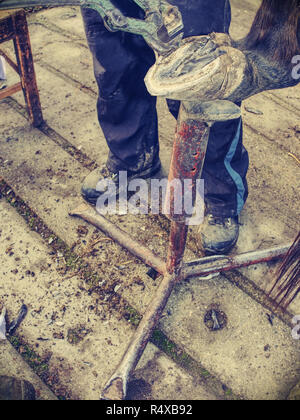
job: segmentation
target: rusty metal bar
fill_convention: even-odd
[[[19,81],[19,83],[15,84],[0,91],[0,100],[4,99],[16,93],[17,92],[22,91],[22,85]]]
[[[253,265],[260,263],[264,263],[283,258],[291,247],[291,243],[286,245],[276,247],[269,249],[254,251],[234,256],[215,256],[204,258],[198,260],[185,263],[183,269],[183,277],[186,278],[207,276],[211,274],[224,272]]]
[[[36,79],[30,40],[27,22],[25,13],[22,11],[13,15],[12,18],[14,23],[15,31],[14,44],[19,70],[24,96],[30,121],[34,127],[39,127],[43,122],[43,118],[39,94]]]
[[[120,400],[125,398],[127,390],[127,384],[131,373],[136,366],[149,340],[153,330],[160,318],[172,291],[178,280],[175,274],[166,274],[164,277],[157,290],[154,298],[148,307],[124,355],[120,364],[113,375],[107,383],[101,395],[101,399]]]
[[[187,113],[182,103],[180,110],[174,143],[171,163],[169,173],[168,186],[164,209],[166,214],[171,221],[171,227],[167,263],[167,271],[171,274],[178,272],[178,276],[181,271],[188,230],[188,219],[193,215],[188,213],[185,204],[186,193],[185,188],[188,184],[184,181],[190,180],[189,187],[192,198],[192,206],[195,202],[196,194],[196,182],[201,176],[209,137],[210,127],[207,123],[194,118],[193,114]],[[179,185],[180,191],[177,190]]]
[[[186,107],[182,104],[180,110],[179,118],[173,148],[172,159],[169,172],[169,187],[167,191],[166,199],[164,209],[165,213],[171,220],[186,224],[192,214],[188,214],[184,204],[186,192],[183,187],[188,187],[192,196],[192,202],[195,203],[196,193],[196,183],[201,177],[208,141],[210,129],[210,125],[200,120],[196,119],[193,115],[186,111]],[[181,192],[176,188],[178,184],[181,186]],[[189,180],[189,185],[185,182]]]
[[[183,256],[187,239],[188,226],[182,223],[172,221],[171,224],[168,253],[167,260],[167,273],[171,274],[177,273],[178,278],[181,273],[182,268],[183,264]]]
[[[248,266],[283,258],[292,244],[285,245],[263,250],[254,251],[234,256],[215,256],[202,258],[198,260],[184,263],[183,266],[182,278],[185,279],[193,277],[201,277],[216,273],[220,273]],[[79,217],[99,229],[146,264],[155,269],[158,273],[163,275],[167,271],[165,261],[156,255],[150,250],[139,242],[135,240],[126,232],[122,230],[102,216],[92,207],[86,204],[82,205],[68,214]]]
[[[71,216],[80,217],[100,230],[115,241],[120,245],[125,248],[145,263],[155,269],[159,273],[163,275],[166,273],[166,265],[165,261],[156,255],[150,250],[142,244],[135,240],[126,232],[119,228],[97,212],[94,208],[86,204],[83,204],[68,214]]]

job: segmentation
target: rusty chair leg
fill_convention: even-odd
[[[30,41],[26,16],[24,12],[20,12],[14,16],[15,33],[14,44],[19,69],[19,73],[21,80],[23,92],[29,116],[30,121],[34,127],[38,127],[43,123],[43,119],[38,88],[37,86]]]

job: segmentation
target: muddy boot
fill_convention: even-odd
[[[238,217],[230,218],[216,217],[211,214],[207,214],[204,219],[203,224],[199,228],[198,234],[199,236],[199,243],[208,255],[223,254],[227,254],[234,247],[237,242],[239,235],[239,224]]]
[[[4,376],[0,376],[0,401],[19,400],[35,400],[35,390],[31,383],[11,377]]]
[[[107,191],[109,183],[113,183],[116,188],[116,196],[119,196],[122,186],[119,181],[119,172],[113,172],[108,169],[106,165],[101,168],[95,170],[88,175],[84,181],[81,189],[81,193],[84,199],[91,204],[96,205],[98,199],[101,195]],[[127,181],[128,185],[131,180],[140,178],[145,179],[149,178],[157,173],[161,168],[161,164],[159,160],[155,165],[141,172],[137,173],[127,171]]]

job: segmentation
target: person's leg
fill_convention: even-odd
[[[119,177],[119,171],[127,171],[128,180],[137,177],[149,177],[157,172],[160,168],[158,134],[158,126],[156,110],[156,99],[149,94],[144,83],[144,77],[155,60],[154,53],[145,42],[142,37],[122,32],[111,32],[107,30],[100,16],[94,10],[82,9],[82,13],[88,42],[93,57],[95,77],[98,85],[99,93],[97,105],[98,119],[109,148],[109,153],[106,165],[98,170],[92,172],[85,180],[82,186],[82,196],[92,204],[96,204],[97,200],[104,190],[96,190],[100,180],[110,180],[116,184],[118,193]],[[128,14],[137,18],[142,11],[134,4],[126,7]],[[126,13],[126,9],[121,11]]]
[[[147,93],[142,80],[148,69],[154,60],[152,52],[140,37],[119,33],[112,34],[107,32],[101,20],[93,12],[84,11],[84,18],[88,41],[94,57],[95,71],[100,93],[98,105],[99,120],[110,148],[110,155],[107,166],[113,171],[127,169],[137,173],[145,168],[153,166],[153,162],[158,161],[157,123],[154,101]],[[212,243],[212,250],[225,252],[236,242],[238,234],[238,225],[236,216],[241,209],[247,196],[247,188],[245,178],[248,165],[248,156],[242,145],[242,135],[241,120],[229,123],[219,123],[212,128],[203,175],[206,186],[206,204],[211,215],[221,218],[222,223],[209,223],[207,230],[213,225],[220,234],[219,240],[215,234]],[[230,5],[228,0],[217,0],[213,3],[208,0],[171,0],[181,10],[185,27],[185,36],[194,36],[207,34],[212,31],[221,32],[228,32],[230,21]],[[138,122],[135,115],[126,112],[131,100],[136,99],[132,95],[132,89],[138,86],[137,92],[141,93],[137,96],[140,109],[147,112],[137,112]],[[144,124],[151,136],[138,136],[141,120],[140,115],[144,115]],[[175,101],[168,101],[169,108],[173,115],[177,118],[179,103]],[[116,67],[116,61],[111,59],[111,51],[117,52],[120,59]],[[143,55],[141,49],[147,51],[146,60],[141,67],[140,61]],[[142,74],[140,86],[136,83],[137,74]],[[154,128],[151,122],[155,121],[155,138],[150,127]],[[135,124],[130,124],[130,116],[135,120]],[[228,217],[233,225],[224,222]],[[92,184],[96,178],[91,182],[87,182],[87,186]],[[136,69],[144,69],[137,73]],[[128,145],[125,138],[129,139]]]
[[[110,151],[107,167],[114,172],[121,169],[138,172],[156,165],[159,152],[156,107],[156,99],[147,92],[144,82],[144,77],[155,60],[154,53],[141,37],[119,31],[114,33],[109,32],[105,27],[101,18],[95,11],[88,9],[82,9],[82,13],[89,47],[93,55],[95,75],[99,89],[98,111],[99,121],[108,144]],[[229,0],[217,0],[213,3],[209,0],[171,0],[170,2],[178,6],[182,14],[185,27],[185,37],[213,32],[228,32],[230,17]],[[125,15],[143,19],[145,13],[132,1],[112,0],[113,4],[121,10]]]
[[[206,216],[203,223],[199,229],[199,239],[205,251],[209,253],[227,253],[236,244],[239,234],[239,216],[245,204],[248,194],[248,187],[246,177],[249,165],[249,159],[248,154],[242,143],[243,135],[242,119],[221,123],[217,123],[212,127],[203,172],[205,192]]]
[[[147,92],[144,82],[144,78],[148,70],[155,60],[154,54],[141,37],[121,32],[110,32],[106,29],[100,16],[94,10],[84,9],[82,11],[88,43],[93,56],[95,77],[99,88],[99,95],[97,107],[99,122],[110,150],[107,166],[112,171],[126,170],[136,172],[140,172],[154,165],[159,159],[158,133],[156,109],[156,99]],[[132,13],[137,13],[133,8]]]
[[[248,195],[246,176],[249,164],[248,154],[242,143],[243,137],[242,119],[214,124],[211,130],[205,162],[202,175],[205,185],[205,193],[206,215],[204,222],[200,228],[199,236],[203,247],[208,253],[226,253],[233,247],[238,238],[239,231],[238,216],[243,208]],[[185,23],[186,32],[191,36],[205,35],[211,32],[228,32],[231,18],[230,5],[228,1],[219,0],[213,3],[207,2],[206,9],[199,11],[195,7],[192,14],[190,9],[194,7],[193,1],[186,6],[181,6]],[[177,119],[180,104],[176,101],[168,100],[169,109],[173,116]],[[182,4],[182,0],[172,0],[176,5]],[[202,22],[201,26],[196,26],[197,17]],[[200,2],[204,8],[206,0]]]
[[[248,187],[246,177],[249,165],[249,159],[248,154],[243,144],[243,131],[242,118],[225,122],[215,123],[211,129],[205,161],[202,174],[202,178],[204,181],[205,195],[206,215],[204,222],[200,227],[199,233],[200,241],[204,249],[210,253],[226,253],[234,246],[237,241],[239,233],[239,228],[238,217],[244,206],[248,196]],[[169,110],[176,119],[178,115],[179,105],[178,101],[168,101]]]
[[[211,131],[203,172],[203,178],[205,181],[205,196],[207,211],[217,217],[235,217],[239,215],[243,208],[248,195],[248,188],[246,178],[249,162],[248,154],[243,145],[243,134],[242,119],[213,124]]]

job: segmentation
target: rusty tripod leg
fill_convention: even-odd
[[[151,336],[154,329],[160,318],[170,296],[172,291],[177,283],[181,280],[182,259],[185,247],[188,227],[183,224],[172,222],[171,227],[169,254],[167,265],[168,269],[161,282],[152,301],[148,307],[126,351],[120,364],[115,373],[110,379],[102,392],[101,399],[116,400],[121,400],[125,398],[127,390],[127,384],[131,373],[135,368]]]
[[[131,373],[135,368],[149,340],[156,325],[160,318],[174,287],[182,278],[183,257],[185,248],[188,230],[187,217],[192,215],[185,214],[184,209],[184,194],[179,194],[181,202],[181,212],[176,213],[179,204],[176,189],[170,187],[166,200],[166,204],[170,204],[168,215],[171,220],[171,228],[169,240],[168,258],[166,264],[167,271],[152,301],[148,307],[116,371],[106,385],[101,395],[101,399],[116,400],[120,400],[126,397],[128,379]],[[181,181],[181,185],[183,185],[183,180],[188,178],[192,180],[192,195],[195,197],[196,180],[200,177],[202,170],[206,151],[209,133],[209,127],[207,124],[197,120],[185,113],[182,106],[173,148],[173,154],[169,178],[169,185],[172,185],[172,181],[177,180]]]

